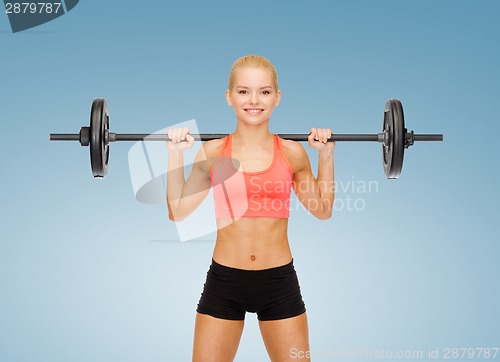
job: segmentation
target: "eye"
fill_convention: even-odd
[[[237,93],[242,94],[246,94],[249,93],[245,90],[241,90]]]
[[[272,93],[268,90],[266,90],[262,92],[264,95],[268,95]]]

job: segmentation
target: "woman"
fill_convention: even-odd
[[[309,146],[317,150],[319,154],[317,179],[313,176],[307,153],[301,144],[280,138],[269,131],[269,119],[281,97],[275,68],[269,60],[260,56],[248,55],[237,60],[231,69],[226,96],[228,105],[233,107],[237,120],[236,131],[225,138],[206,142],[196,156],[190,176],[184,181],[183,151],[192,146],[194,141],[187,128],[169,129],[168,135],[172,142],[167,143],[169,154],[167,181],[167,201],[170,220],[181,220],[190,214],[205,198],[211,186],[213,187],[218,231],[212,261],[197,310],[194,336],[193,361],[232,361],[235,357],[243,329],[245,312],[256,312],[265,346],[272,361],[292,360],[291,351],[309,351],[307,316],[293,262],[287,234],[291,187],[305,208],[319,219],[330,219],[334,198],[334,168],[333,164],[334,142],[327,142],[332,133],[330,129],[311,129],[308,139]]]

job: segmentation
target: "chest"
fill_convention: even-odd
[[[244,172],[258,172],[266,170],[270,167],[273,161],[274,157],[274,149],[271,147],[264,148],[260,148],[256,147],[252,149],[250,148],[240,148],[236,147],[231,150],[231,156],[234,167],[243,171]]]

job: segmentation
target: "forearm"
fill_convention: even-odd
[[[321,205],[321,210],[325,217],[330,217],[332,211],[334,199],[335,190],[334,177],[334,156],[333,151],[328,151],[326,152],[320,152],[318,157],[318,175],[317,180],[318,190],[320,195]]]
[[[182,151],[178,152],[169,152],[168,163],[167,177],[166,188],[166,199],[171,216],[173,216],[178,208],[180,201],[182,197],[183,188],[185,183],[184,174],[184,161],[183,152]]]

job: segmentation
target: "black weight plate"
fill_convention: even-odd
[[[404,115],[401,102],[397,99],[389,99],[386,103],[384,113],[383,131],[386,135],[387,138],[383,145],[383,158],[384,172],[389,179],[397,179],[401,173],[403,164],[404,152],[405,129],[404,122]]]
[[[93,102],[91,110],[90,129],[90,151],[91,167],[94,177],[105,177],[108,169],[109,151],[109,146],[107,140],[107,135],[109,128],[109,117],[107,104],[105,99],[97,98]]]

